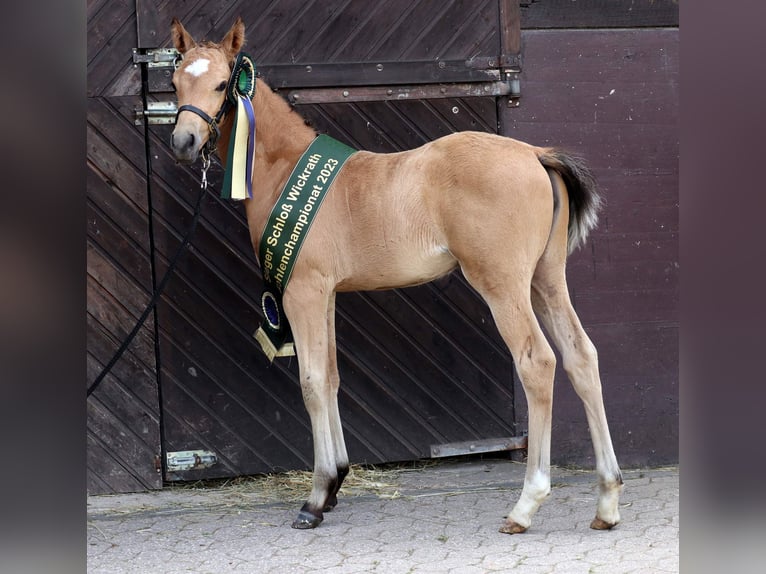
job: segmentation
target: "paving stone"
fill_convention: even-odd
[[[167,574],[286,573],[321,572],[329,574],[383,573],[476,574],[486,572],[521,572],[525,574],[631,574],[678,573],[678,468],[626,470],[621,509],[623,522],[611,531],[593,531],[588,527],[595,513],[597,496],[596,477],[592,472],[553,468],[552,493],[535,516],[532,528],[525,534],[510,536],[497,532],[520,492],[525,465],[499,460],[442,463],[416,471],[402,472],[397,480],[398,498],[382,498],[371,492],[344,498],[318,529],[302,532],[289,527],[300,505],[221,489],[178,489],[129,495],[89,497],[88,504],[88,574]]]

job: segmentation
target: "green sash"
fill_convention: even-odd
[[[261,303],[265,319],[254,336],[271,362],[275,356],[290,356],[295,354],[291,330],[282,308],[282,295],[287,285],[300,249],[326,193],[345,162],[356,150],[326,135],[319,135],[304,153],[296,165],[270,215],[259,242],[259,259],[264,281],[264,289]]]

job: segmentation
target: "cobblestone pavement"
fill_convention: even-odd
[[[167,489],[157,492],[127,495],[94,496],[88,497],[88,572],[93,574],[258,573],[299,573],[320,571],[327,574],[378,573],[443,573],[466,574],[493,572],[586,574],[668,573],[679,572],[679,477],[677,468],[624,471],[625,485],[621,502],[622,522],[611,531],[593,531],[588,526],[595,513],[597,488],[594,472],[552,468],[552,493],[538,512],[528,533],[517,535],[500,534],[498,529],[520,492],[525,465],[505,460],[444,462],[415,471],[395,473],[394,489],[382,494],[370,490],[341,498],[338,507],[315,530],[299,531],[289,527],[301,503],[270,500],[256,493],[242,494],[228,486],[200,489]]]

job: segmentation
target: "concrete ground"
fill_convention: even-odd
[[[520,493],[525,465],[505,460],[446,461],[415,470],[391,470],[339,497],[339,504],[316,530],[300,531],[289,527],[301,503],[285,500],[285,494],[264,492],[257,481],[202,488],[170,488],[159,492],[88,497],[88,572],[93,574],[258,573],[288,573],[321,572],[329,574],[375,573],[443,573],[466,574],[493,572],[586,574],[671,573],[679,572],[679,469],[624,470],[625,485],[621,502],[622,522],[611,531],[593,531],[588,526],[595,513],[597,489],[594,472],[552,468],[552,493],[536,515],[530,531],[519,535],[500,534],[498,528]]]

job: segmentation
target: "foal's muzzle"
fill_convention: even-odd
[[[186,163],[193,163],[196,159],[199,153],[201,145],[199,136],[193,132],[187,131],[186,130],[179,132],[176,129],[171,136],[171,147],[176,158],[179,162]]]
[[[204,144],[208,155],[215,151],[218,138],[220,134],[218,126],[226,106],[222,107],[218,114],[214,117],[209,116],[205,111],[195,106],[187,104],[179,107],[176,118],[184,111],[192,112],[204,120],[208,129],[207,140],[205,141],[203,135],[196,131],[182,130],[180,132],[178,124],[171,136],[171,147],[177,160],[184,163],[193,163],[199,154]]]

